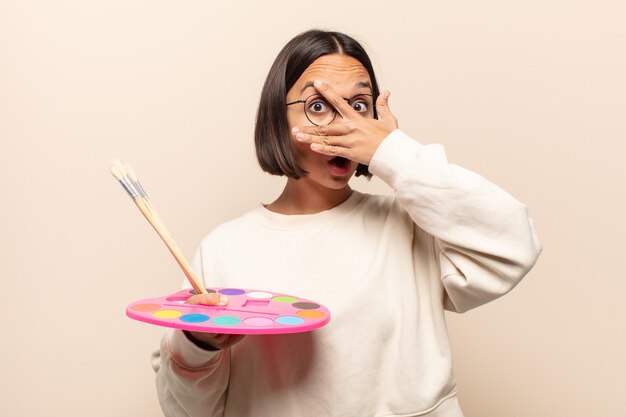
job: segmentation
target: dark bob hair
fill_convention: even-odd
[[[324,55],[339,54],[352,57],[359,61],[367,71],[371,81],[374,104],[379,94],[379,89],[371,62],[363,47],[354,38],[339,32],[316,30],[309,30],[296,36],[285,45],[276,58],[268,74],[262,90],[256,121],[254,137],[257,157],[262,170],[274,175],[291,177],[297,179],[308,173],[297,164],[292,147],[287,119],[286,98],[287,93],[312,62]],[[371,174],[365,165],[359,164],[355,176],[363,175],[369,178]],[[373,117],[377,117],[375,107]]]

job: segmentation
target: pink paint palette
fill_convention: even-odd
[[[279,334],[305,332],[324,326],[330,319],[330,311],[320,304],[300,297],[264,291],[230,288],[207,288],[207,292],[223,294],[229,298],[228,306],[213,306],[185,304],[186,300],[196,293],[194,289],[183,290],[165,297],[145,299],[132,302],[125,311],[130,318],[156,325],[198,332],[236,334]]]

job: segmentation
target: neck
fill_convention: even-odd
[[[280,196],[273,202],[265,207],[269,210],[281,214],[293,215],[296,214],[313,214],[328,210],[342,203],[349,198],[352,193],[352,189],[347,185],[340,189],[331,189],[315,184],[300,180],[289,178]]]

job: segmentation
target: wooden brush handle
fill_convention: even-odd
[[[135,198],[134,201],[137,206],[168,248],[174,257],[195,291],[199,294],[203,293],[206,294],[206,290],[195,275],[189,264],[182,253],[169,234],[160,220],[154,217],[153,213],[142,198]]]

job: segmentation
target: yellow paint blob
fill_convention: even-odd
[[[154,313],[153,314],[154,317],[163,319],[176,318],[182,315],[182,312],[175,310],[161,310]]]

